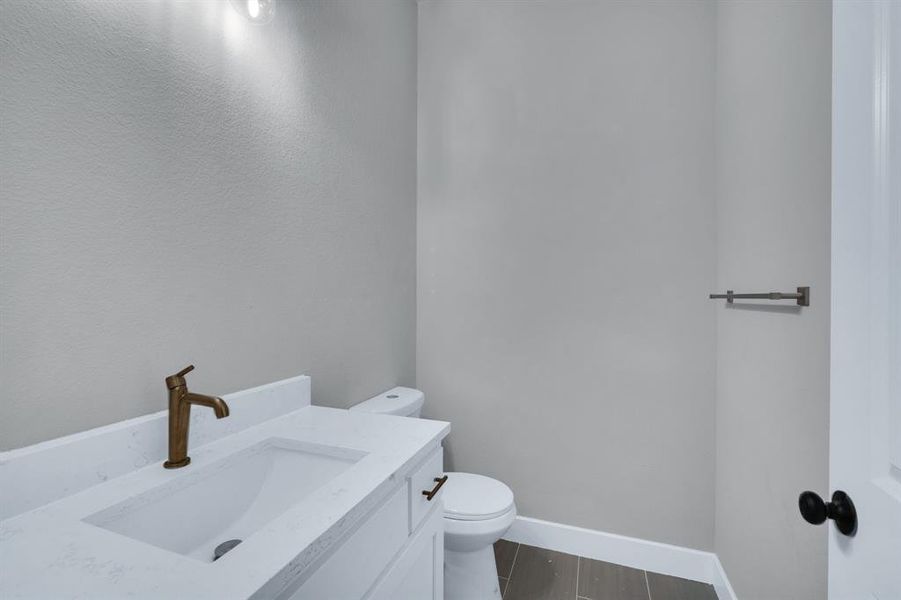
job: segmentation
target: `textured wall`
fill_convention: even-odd
[[[0,189],[1,194],[0,335],[0,448],[11,448],[164,408],[166,395],[162,377],[193,361],[197,366],[190,383],[198,392],[223,393],[301,373],[313,376],[315,403],[345,406],[396,384],[414,384],[415,302],[415,213],[416,7],[412,1],[280,2],[274,21],[263,27],[244,22],[226,2],[23,2],[0,2]]]
[[[447,450],[451,467],[495,476],[512,486],[522,515],[706,549],[713,546],[714,454],[714,305],[705,298],[714,283],[715,255],[713,191],[715,5],[709,2],[421,2],[419,5],[419,235],[417,379],[426,396],[426,414],[454,422]]]
[[[718,4],[717,97],[717,184],[718,289],[793,290],[796,285],[811,285],[811,307],[717,307],[717,402],[716,550],[741,600],[821,600],[826,597],[826,527],[810,527],[798,515],[797,496],[805,489],[828,493],[829,249],[831,90],[831,2],[741,2],[725,1]]]

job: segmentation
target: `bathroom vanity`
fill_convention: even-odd
[[[300,377],[226,396],[232,415],[219,421],[201,411],[191,416],[191,465],[174,471],[161,467],[166,454],[166,413],[159,413],[0,455],[0,561],[3,565],[0,598],[263,598],[324,600],[439,599],[443,597],[443,526],[440,483],[443,473],[442,440],[450,430],[447,423],[309,406],[309,378]]]

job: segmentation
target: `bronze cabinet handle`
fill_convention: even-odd
[[[447,480],[449,476],[445,475],[439,478],[433,478],[437,485],[431,490],[423,490],[422,493],[426,498],[427,501],[431,501],[441,488]]]

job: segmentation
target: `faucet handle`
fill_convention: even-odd
[[[194,365],[189,365],[174,375],[174,377],[182,377],[193,370],[195,369]]]
[[[189,365],[177,373],[173,375],[166,377],[165,381],[169,389],[173,389],[180,386],[186,385],[184,378],[185,375],[195,369],[194,365]]]

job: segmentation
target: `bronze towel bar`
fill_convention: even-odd
[[[729,304],[733,303],[734,299],[753,299],[776,300],[796,300],[797,305],[802,306],[809,306],[810,289],[807,285],[803,287],[797,287],[797,293],[779,292],[755,293],[735,293],[731,290],[727,290],[726,294],[710,294],[709,299],[726,299]]]

